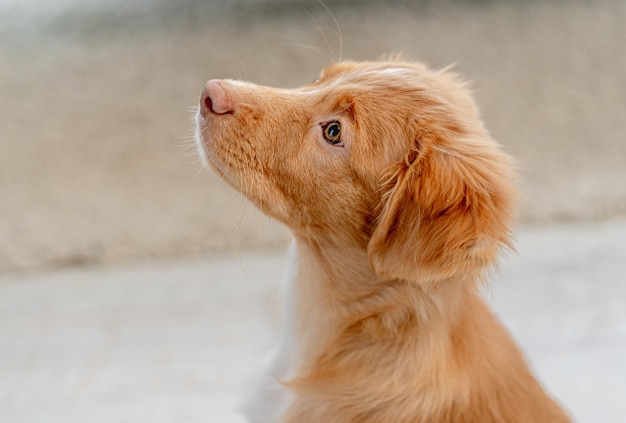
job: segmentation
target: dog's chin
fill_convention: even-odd
[[[200,113],[196,114],[195,138],[195,142],[198,154],[203,167],[209,167],[228,183],[236,189],[239,190],[239,185],[228,170],[228,166],[224,164],[214,152],[211,147],[212,143],[210,137],[202,127]]]
[[[209,144],[209,148],[203,146],[205,155],[205,160],[208,165],[220,178],[226,182],[235,189],[240,192],[242,192],[241,188],[241,184],[238,179],[233,173],[231,169],[220,160],[212,151]]]

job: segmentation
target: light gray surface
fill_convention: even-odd
[[[79,270],[0,277],[0,422],[23,423],[144,422],[148,423],[239,422],[238,416],[232,411],[248,373],[259,365],[261,354],[272,342],[278,322],[277,285],[286,259],[281,252],[216,258],[206,262],[182,262],[108,269]],[[524,229],[519,237],[519,253],[508,260],[486,294],[527,353],[541,380],[580,422],[623,423],[626,412],[626,256],[626,220],[597,224]]]

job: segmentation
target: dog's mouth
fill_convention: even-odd
[[[197,151],[203,166],[210,167],[221,177],[232,186],[237,187],[236,181],[232,178],[232,174],[227,163],[220,159],[215,150],[216,150],[215,142],[212,138],[210,124],[201,114],[199,110],[196,115],[195,136],[195,140]]]
[[[194,137],[195,143],[197,150],[198,155],[203,167],[208,167],[209,164],[207,159],[208,155],[207,150],[205,147],[202,135],[202,131],[201,127],[202,123],[202,119],[199,107],[195,116],[195,122]]]

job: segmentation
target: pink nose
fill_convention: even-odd
[[[203,90],[200,101],[200,111],[202,116],[206,117],[211,114],[215,114],[220,115],[234,113],[234,105],[231,95],[228,91],[227,85],[223,80],[213,79],[207,82]]]

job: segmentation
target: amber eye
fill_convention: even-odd
[[[339,121],[332,121],[322,126],[324,139],[330,144],[336,146],[342,146],[343,144],[341,140],[341,125]]]

